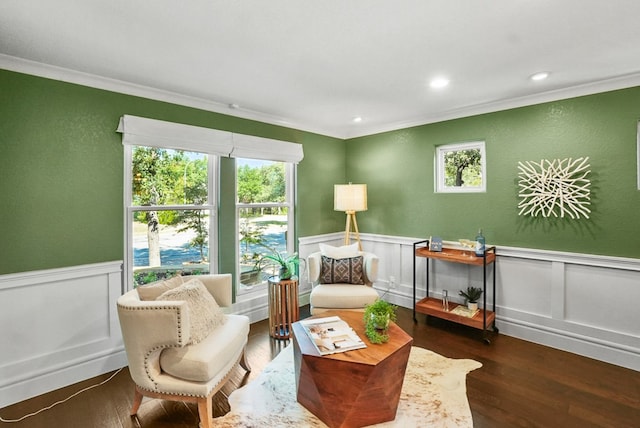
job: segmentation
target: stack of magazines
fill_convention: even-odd
[[[349,325],[339,317],[333,316],[334,317],[317,318],[300,321],[302,326],[316,348],[321,355],[325,355],[343,352],[351,350],[365,348],[366,345]]]

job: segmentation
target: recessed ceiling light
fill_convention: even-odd
[[[363,118],[359,116],[352,118],[352,122],[357,123],[358,123],[362,122]]]
[[[430,81],[430,87],[433,88],[437,89],[446,87],[450,82],[449,79],[443,78],[444,77],[440,77],[434,79]]]
[[[531,78],[530,79],[534,81],[540,81],[545,79],[549,76],[549,72],[538,72],[529,77]]]

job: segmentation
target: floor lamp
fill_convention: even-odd
[[[367,211],[367,184],[348,184],[344,185],[334,185],[334,210],[339,211],[344,211],[346,214],[346,223],[344,244],[349,246],[352,225],[354,229],[354,236],[358,243],[359,250],[362,251],[362,245],[360,239],[355,213],[358,211]]]

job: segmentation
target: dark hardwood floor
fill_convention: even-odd
[[[476,428],[518,427],[609,427],[613,428],[640,427],[640,373],[627,369],[502,335],[493,335],[491,345],[484,345],[479,331],[435,319],[425,323],[425,317],[420,314],[418,323],[413,322],[411,310],[400,308],[398,312],[398,324],[414,338],[414,346],[426,348],[451,358],[472,358],[482,363],[483,367],[467,375],[467,392]],[[126,368],[106,384],[85,392],[49,410],[17,423],[0,423],[0,426],[27,428],[107,427],[140,428],[194,428],[198,426],[197,410],[195,405],[154,400],[144,401],[137,417],[129,417],[133,386]],[[252,324],[248,348],[248,357],[253,370],[249,375],[239,368],[231,380],[214,398],[214,416],[220,416],[229,411],[227,397],[233,390],[255,378],[269,361],[287,345],[288,341],[275,341],[268,336],[268,321]],[[0,409],[0,416],[5,419],[13,419],[38,410],[67,397],[83,388],[109,378],[107,374]],[[308,306],[302,309],[303,317],[308,315]]]

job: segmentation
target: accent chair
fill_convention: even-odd
[[[310,254],[307,260],[309,276],[309,280],[312,284],[312,290],[310,296],[310,310],[312,315],[317,315],[330,310],[349,310],[364,311],[365,306],[374,302],[380,297],[372,284],[377,280],[379,260],[377,256],[371,253],[358,251],[357,244],[340,247],[333,247],[321,244],[321,251]]]
[[[116,303],[131,375],[135,385],[135,391],[131,415],[136,415],[144,396],[169,400],[197,403],[201,428],[209,428],[213,425],[212,396],[226,383],[237,364],[250,371],[245,352],[249,330],[249,318],[243,315],[225,314],[220,307],[232,306],[231,274],[180,277],[140,287],[122,295]]]

